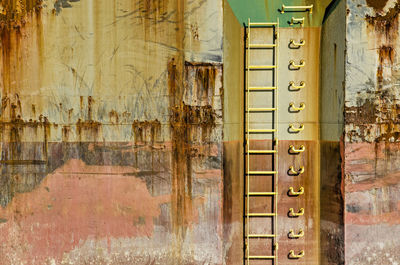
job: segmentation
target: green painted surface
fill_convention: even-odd
[[[266,21],[271,22],[275,21],[279,18],[281,28],[282,27],[300,27],[299,25],[291,26],[288,24],[292,17],[297,18],[305,17],[305,27],[310,26],[315,27],[320,26],[324,18],[325,10],[332,0],[228,0],[229,3],[239,22],[247,24],[248,18],[255,22],[264,22]],[[313,11],[311,15],[310,12],[285,12],[283,15],[280,11],[282,4],[289,6],[304,6],[313,5]]]

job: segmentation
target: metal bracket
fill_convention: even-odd
[[[294,250],[290,250],[289,253],[289,258],[292,259],[298,259],[304,257],[305,253],[304,250],[302,250],[297,254],[295,254]]]
[[[286,12],[284,11],[299,11],[299,9],[304,9],[305,13],[307,11],[309,11],[311,15],[312,13],[313,6],[312,4],[308,6],[287,6],[283,4],[282,3],[281,11],[280,11],[282,14]]]
[[[299,69],[305,66],[305,62],[304,60],[300,60],[300,64],[296,64],[292,59],[289,63],[289,67],[292,67],[292,69]]]
[[[290,145],[289,148],[289,153],[296,154],[300,153],[305,151],[305,146],[303,145],[299,145],[301,146],[297,149],[292,145]]]
[[[289,216],[294,217],[298,217],[304,215],[304,208],[300,208],[298,212],[294,212],[294,210],[295,209],[291,208],[289,210]]]
[[[299,175],[304,173],[305,171],[304,166],[301,166],[299,170],[297,171],[295,171],[293,166],[290,166],[289,169],[289,173],[292,175]]]
[[[292,17],[290,22],[289,23],[290,26],[292,26],[296,24],[300,24],[301,28],[302,27],[304,26],[304,22],[305,18],[304,17],[302,18],[296,18]]]
[[[295,47],[293,48],[298,48],[305,45],[306,41],[303,39],[301,39],[299,43],[295,42],[292,38],[290,41],[290,45],[292,45]]]
[[[290,229],[289,232],[289,238],[300,238],[304,236],[304,232],[303,229],[300,229],[298,233],[296,234],[295,234],[293,229]]]
[[[296,90],[296,91],[301,89],[305,87],[305,82],[303,81],[301,81],[299,86],[296,86],[294,82],[295,81],[290,81],[289,83],[290,87],[294,88],[291,90]]]
[[[289,124],[289,129],[292,131],[290,132],[297,133],[304,130],[304,126],[303,124],[299,124],[301,125],[297,128],[295,128],[293,124]]]
[[[303,195],[304,193],[304,187],[300,187],[299,191],[297,192],[295,192],[293,187],[290,187],[289,190],[289,195],[292,196],[296,196]]]
[[[300,103],[299,107],[296,107],[294,102],[291,102],[289,105],[291,109],[295,112],[300,112],[298,111],[304,110],[305,106],[305,103],[304,102]]]

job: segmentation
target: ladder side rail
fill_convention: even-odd
[[[274,222],[274,230],[273,234],[276,235],[274,239],[274,255],[276,258],[274,263],[278,265],[278,256],[279,258],[278,251],[279,247],[278,242],[278,197],[279,192],[278,190],[279,168],[279,159],[278,161],[279,153],[279,142],[278,144],[279,136],[279,122],[278,118],[279,114],[278,102],[279,87],[278,82],[279,84],[278,77],[278,69],[279,63],[278,59],[279,53],[279,17],[277,20],[277,25],[275,28],[275,45],[276,43],[275,50],[275,66],[276,64],[275,73],[275,81],[274,86],[278,89],[274,90],[275,94],[275,101],[274,106],[276,110],[274,113],[275,118],[274,120],[276,132],[275,139],[275,147],[276,151],[275,155],[275,166],[274,170],[278,173],[274,174],[275,184],[274,192],[278,195],[274,197],[275,201],[275,210],[276,214],[274,217],[275,221]]]
[[[247,52],[246,57],[246,89],[245,93],[246,97],[246,107],[245,105],[247,119],[246,120],[246,145],[247,153],[246,160],[247,168],[246,166],[247,175],[246,173],[247,183],[247,194],[251,193],[250,192],[250,166],[249,149],[250,151],[249,144],[250,139],[249,130],[249,122],[250,124],[249,117],[250,117],[248,109],[249,109],[249,95],[248,91],[249,85],[249,74],[250,66],[249,68],[250,46],[250,31],[251,23],[249,17],[248,22],[247,34],[246,39],[247,43],[246,48]],[[250,263],[250,237],[249,239],[250,231],[250,211],[249,213],[250,205],[250,197],[247,195],[246,200],[247,207],[246,212],[247,212],[246,217],[246,226],[247,224],[246,231],[246,249],[247,265],[251,264]]]

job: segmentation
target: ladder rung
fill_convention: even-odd
[[[250,70],[263,70],[274,69],[277,67],[274,65],[251,65],[247,68]]]
[[[276,87],[250,87],[249,86],[248,91],[254,91],[263,90],[261,91],[268,90],[276,90]]]
[[[264,260],[269,259],[273,259],[277,258],[274,256],[248,256],[248,259],[260,259],[258,260],[262,259]]]
[[[270,23],[266,22],[250,22],[249,25],[252,26],[277,26],[278,23],[276,22],[268,22]]]
[[[248,217],[269,217],[276,216],[276,214],[274,213],[250,213],[245,215]]]
[[[250,44],[249,47],[250,48],[254,49],[263,48],[272,48],[276,47],[276,44]]]
[[[273,234],[272,234],[250,234],[246,237],[251,238],[273,238],[277,236]]]
[[[249,107],[248,112],[264,112],[271,111],[275,111],[278,109],[274,108],[250,108]]]
[[[277,195],[277,193],[275,192],[250,192],[249,191],[248,196],[270,196]]]
[[[276,129],[249,129],[248,132],[251,133],[269,133],[276,132]]]
[[[270,154],[277,153],[277,150],[250,150],[245,153],[252,154]]]
[[[275,174],[278,172],[276,171],[248,171],[248,174],[251,175],[268,175]]]

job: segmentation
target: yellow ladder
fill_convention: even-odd
[[[246,30],[246,69],[245,106],[245,150],[244,154],[246,170],[245,168],[244,221],[244,263],[250,265],[252,260],[273,260],[273,265],[278,263],[277,221],[278,215],[277,207],[278,195],[278,108],[277,104],[278,100],[278,38],[279,19],[277,22],[267,23],[251,22],[249,18]],[[252,49],[273,49],[273,54],[272,65],[252,65],[250,57]],[[273,106],[265,106],[254,108],[250,106],[250,95],[254,93],[258,93],[261,91],[271,91],[273,99]],[[273,71],[272,79],[272,86],[252,86],[250,80],[250,71]],[[272,143],[272,148],[269,150],[255,150],[251,149],[250,144],[251,136],[255,134],[260,135],[271,135]],[[252,218],[273,218],[271,229],[273,233],[253,233],[250,228]],[[250,239],[266,239],[268,238],[272,240],[273,248],[269,252],[261,255],[257,254],[251,254],[251,248]],[[250,212],[250,199],[255,197],[262,198],[272,197],[271,204],[272,212]],[[270,170],[252,170],[250,166],[250,157],[259,155],[268,155],[273,156]],[[273,43],[251,43],[251,28],[265,28],[272,32]],[[255,176],[269,178],[273,178],[272,191],[252,191],[250,183],[251,176]],[[271,128],[251,128],[252,121],[250,115],[252,113],[272,113]]]

